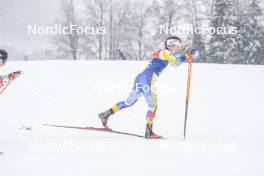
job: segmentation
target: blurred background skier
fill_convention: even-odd
[[[0,95],[3,92],[10,83],[13,80],[20,75],[21,75],[22,72],[20,71],[16,71],[5,75],[0,75]],[[0,50],[0,67],[5,65],[7,61],[8,57],[8,54],[5,50],[1,49]]]
[[[187,62],[191,57],[195,50],[194,49],[188,50],[180,57],[176,57],[176,56],[182,48],[182,42],[180,38],[176,36],[171,36],[165,40],[165,45],[163,49],[159,49],[152,54],[152,59],[146,68],[135,78],[134,85],[127,99],[124,101],[119,102],[115,104],[109,109],[103,112],[98,115],[101,121],[103,126],[107,129],[111,130],[107,124],[109,117],[118,111],[131,106],[136,103],[139,98],[143,95],[148,105],[148,109],[146,117],[146,127],[145,138],[150,139],[157,139],[162,137],[158,135],[153,132],[153,124],[158,104],[157,101],[157,95],[155,89],[155,81],[156,79],[166,67],[170,64],[178,66],[183,62]]]

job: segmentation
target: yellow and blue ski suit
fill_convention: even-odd
[[[154,85],[156,77],[160,75],[163,70],[167,67],[169,63],[177,66],[181,64],[182,62],[186,62],[188,58],[184,55],[180,57],[175,57],[175,54],[171,53],[169,50],[165,49],[159,49],[152,54],[152,59],[146,68],[135,78],[134,85],[127,99],[124,101],[119,102],[112,107],[112,111],[116,112],[124,108],[130,107],[131,106],[136,103],[139,98],[143,95],[149,107],[146,118],[146,124],[148,125],[152,125],[155,115],[157,108],[157,95],[155,89],[155,85]]]

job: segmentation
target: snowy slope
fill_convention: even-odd
[[[100,126],[97,116],[98,113],[108,108],[118,101],[125,99],[133,83],[134,77],[146,67],[147,62],[123,61],[29,61],[27,62],[10,62],[4,67],[0,69],[1,74],[21,69],[24,71],[24,75],[18,78],[0,97],[0,153],[0,161],[1,175],[8,176],[25,175],[29,176],[60,175],[69,176],[76,175],[80,176],[85,175],[168,175],[231,175],[263,175],[262,163],[263,157],[264,139],[264,114],[263,110],[264,100],[264,66],[256,66],[226,65],[204,64],[193,64],[193,71],[189,109],[189,117],[187,133],[187,140],[182,140],[185,101],[187,70],[187,65],[183,64],[179,67],[168,67],[157,80],[158,98],[159,105],[155,122],[155,131],[169,139],[163,140],[150,140],[114,134],[48,127],[41,125],[45,123],[78,126]],[[146,104],[143,98],[129,109],[119,112],[110,121],[110,126],[114,129],[143,135],[145,126]],[[32,130],[19,129],[23,126],[32,126]]]

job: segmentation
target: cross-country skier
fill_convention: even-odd
[[[9,85],[10,81],[14,80],[17,76],[21,75],[21,71],[16,71],[11,73],[10,73],[6,75],[0,75],[0,94],[5,90],[8,85]],[[5,50],[1,49],[0,50],[0,67],[5,65],[6,62],[8,57],[8,53]]]
[[[8,54],[5,50],[1,49],[0,50],[0,67],[5,65],[6,61],[8,57]],[[2,91],[3,85],[3,78],[6,76],[0,75],[0,94],[1,94],[3,90]]]
[[[176,53],[179,52],[182,43],[180,38],[175,36],[170,36],[172,37],[167,38],[165,42],[165,49],[160,49],[154,52],[152,56],[152,59],[146,68],[135,78],[134,85],[127,99],[124,101],[119,102],[111,107],[111,108],[99,114],[99,117],[104,127],[111,130],[107,124],[109,117],[115,113],[120,110],[131,106],[136,103],[139,98],[143,95],[148,105],[148,110],[146,118],[146,127],[145,138],[150,139],[156,139],[161,137],[153,132],[153,123],[155,115],[157,108],[157,97],[154,84],[156,77],[160,75],[162,71],[166,68],[169,63],[178,66],[183,62],[187,62],[191,57],[194,51],[194,49],[187,51],[184,55],[180,57],[176,57]]]

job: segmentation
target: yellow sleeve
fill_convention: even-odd
[[[165,50],[163,50],[161,54],[162,54],[162,58],[166,59],[167,60],[171,63],[177,65],[181,63],[179,62],[174,59],[175,58],[170,56],[172,55],[168,54],[169,53]]]

